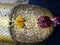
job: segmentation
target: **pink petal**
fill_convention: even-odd
[[[59,23],[59,17],[58,16],[54,16],[52,20],[54,26],[57,26]]]

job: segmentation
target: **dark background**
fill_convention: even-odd
[[[42,6],[48,9],[55,15],[60,17],[60,0],[30,0],[29,3],[30,4]],[[60,25],[59,25],[54,28],[54,32],[52,34],[48,39],[46,43],[46,45],[60,45]]]

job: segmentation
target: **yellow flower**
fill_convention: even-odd
[[[23,28],[25,26],[24,21],[25,23],[25,19],[21,16],[18,16],[15,21],[17,27],[19,28]]]

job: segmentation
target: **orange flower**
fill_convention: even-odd
[[[25,26],[24,21],[25,23],[25,19],[21,16],[18,16],[15,21],[17,27],[19,28],[23,28]]]

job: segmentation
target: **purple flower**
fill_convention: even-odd
[[[38,23],[37,21],[38,26],[42,27],[43,28],[47,28],[51,26],[52,22],[50,19],[50,17],[46,16],[40,16],[38,19]]]

